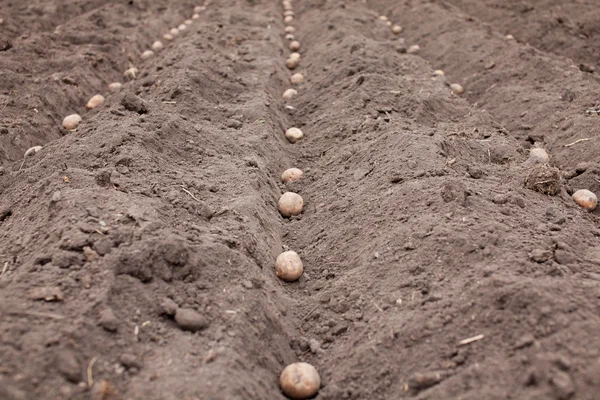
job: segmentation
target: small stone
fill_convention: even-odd
[[[209,324],[203,316],[197,312],[191,309],[179,308],[175,314],[175,320],[181,329],[185,330],[194,331],[198,331],[207,328]]]
[[[552,256],[552,252],[548,250],[540,249],[533,249],[529,254],[529,258],[533,261],[537,262],[538,263],[542,263],[548,261]]]
[[[142,365],[142,363],[138,358],[138,357],[131,353],[127,352],[125,352],[119,357],[119,361],[122,365],[128,369],[134,368],[141,369]]]
[[[60,288],[56,286],[50,286],[48,287],[39,287],[30,289],[27,293],[27,298],[34,300],[43,300],[48,302],[55,301],[63,301],[63,296],[62,292]]]
[[[337,336],[342,334],[348,331],[349,327],[349,324],[347,323],[340,323],[333,328],[332,333],[332,334]]]
[[[574,385],[571,378],[567,373],[560,371],[555,371],[551,377],[550,382],[555,389],[555,398],[559,400],[565,400],[570,399],[574,395],[575,391]]]
[[[444,378],[441,372],[431,371],[433,372],[420,373],[416,373],[411,376],[408,383],[410,388],[417,390],[421,390],[426,389],[439,383]]]
[[[236,119],[231,118],[227,120],[227,127],[237,129],[239,129],[243,126],[242,122]]]
[[[61,192],[59,191],[55,191],[52,196],[51,198],[51,202],[54,203],[56,203],[60,201],[61,199]]]
[[[516,344],[515,345],[515,349],[519,349],[527,347],[532,345],[535,341],[535,337],[530,333],[523,335],[522,337],[518,339]]]
[[[76,355],[72,350],[64,349],[58,353],[55,362],[56,369],[68,380],[74,383],[78,383],[81,378],[81,366],[79,361]]]
[[[118,320],[111,308],[106,308],[100,312],[99,322],[98,323],[101,327],[110,332],[116,332],[118,329],[119,320]]]
[[[172,316],[176,314],[178,307],[177,303],[171,299],[167,297],[166,297],[161,300],[160,305],[161,312],[167,315]]]
[[[245,280],[242,282],[242,286],[247,289],[252,289],[253,287],[253,286],[252,282],[248,280]]]

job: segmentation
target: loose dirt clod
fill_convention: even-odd
[[[583,208],[588,211],[593,211],[597,206],[598,200],[596,195],[592,192],[586,189],[580,189],[575,192],[572,196],[573,200]]]
[[[535,191],[550,195],[557,195],[561,189],[561,183],[560,172],[557,168],[549,166],[548,164],[542,164],[532,168],[525,180],[525,187]]]
[[[318,371],[310,364],[303,362],[297,362],[287,366],[282,372],[280,376],[280,384],[283,392],[289,399],[300,400],[308,399],[316,395],[320,388],[321,383]]]
[[[294,89],[287,89],[283,94],[283,99],[288,100],[298,94],[298,92]]]
[[[278,202],[278,209],[282,216],[287,217],[299,215],[302,211],[303,207],[303,200],[301,196],[295,193],[291,192],[285,192],[280,198]]]
[[[303,138],[303,133],[300,129],[293,127],[288,129],[287,128],[285,135],[289,142],[291,143],[295,143]]]
[[[86,105],[86,106],[88,109],[92,109],[97,107],[101,105],[105,102],[105,100],[104,96],[103,96],[99,94],[95,95],[90,99]]]
[[[284,171],[281,176],[281,181],[284,183],[296,181],[300,179],[303,175],[303,171],[297,168],[291,168]]]
[[[72,130],[76,128],[80,123],[82,121],[82,117],[80,115],[76,114],[72,114],[64,118],[63,123],[63,127],[68,130]]]
[[[292,251],[287,251],[280,254],[277,258],[275,266],[276,274],[279,278],[285,281],[290,282],[295,281],[300,278],[303,273],[303,264],[299,256],[296,252]]]

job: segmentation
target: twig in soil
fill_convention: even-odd
[[[10,314],[8,315],[19,316],[26,316],[45,317],[60,320],[65,319],[65,316],[60,315],[51,313],[47,313],[30,311],[13,311],[8,313]]]
[[[6,271],[8,267],[8,262],[5,262],[5,263],[1,272],[0,273],[0,280]]]
[[[319,306],[318,305],[314,307],[309,313],[304,316],[303,320],[307,320],[314,312],[315,311],[317,310]]]
[[[24,158],[23,161],[20,166],[18,170],[19,171],[21,170],[26,160],[26,158]]]
[[[98,358],[99,357],[93,357],[89,364],[88,363],[87,372],[88,387],[92,387],[93,383],[93,367]]]
[[[564,147],[570,147],[578,143],[590,140],[590,138],[581,138],[583,139],[579,139],[574,142],[564,145]]]
[[[480,340],[484,338],[484,334],[480,334],[473,337],[461,340],[458,344],[461,345],[466,345]]]
[[[188,194],[195,200],[200,203],[202,202],[197,198],[189,191],[182,186],[184,185],[180,185],[183,191],[184,191]]]
[[[381,309],[374,301],[373,304],[379,311],[383,313],[384,312],[383,309]]]

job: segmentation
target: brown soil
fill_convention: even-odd
[[[533,2],[462,0],[294,0],[296,36],[302,45],[299,71],[307,77],[292,100],[284,101],[281,94],[290,86],[280,0],[224,0],[207,6],[194,23],[153,58],[142,61],[138,55],[193,13],[194,1],[31,0],[9,2],[0,11],[0,360],[0,399],[283,399],[278,381],[281,370],[296,359],[312,363],[320,373],[322,384],[317,399],[599,399],[600,387],[600,211],[585,212],[569,198],[574,189],[600,190],[599,82],[591,67],[597,66],[600,11],[590,0],[568,8],[559,0]],[[298,282],[286,283],[275,277],[274,260],[286,248],[299,253],[306,272]],[[304,199],[304,213],[286,220],[278,214],[277,200],[284,191],[298,192]],[[106,88],[133,64],[141,75],[111,95]],[[551,164],[539,166],[526,162],[531,146],[546,148]],[[303,179],[283,186],[278,177],[290,166],[303,169]],[[76,132],[62,129],[62,118],[77,111],[84,119]],[[283,134],[292,125],[304,130],[304,140],[290,145]],[[87,112],[85,102],[96,93],[106,94],[106,104]],[[378,16],[384,14],[404,28],[398,36]],[[461,83],[465,95],[451,94],[449,83]],[[26,149],[43,144],[41,152],[23,159]],[[421,47],[416,54],[405,54],[413,43]],[[443,69],[446,77],[434,77],[434,69]]]

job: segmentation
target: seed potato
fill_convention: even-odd
[[[303,171],[297,168],[289,168],[283,172],[281,176],[281,180],[283,183],[292,182],[299,180],[303,175]]]
[[[297,52],[299,50],[301,46],[300,42],[296,41],[292,41],[289,46],[289,49],[293,52]]]
[[[151,45],[152,50],[157,51],[157,52],[163,49],[163,43],[160,41],[156,41]]]
[[[304,81],[304,76],[300,73],[295,73],[297,74],[293,74],[290,78],[290,82],[295,85],[299,85],[303,83]]]
[[[289,142],[291,143],[295,143],[303,138],[303,133],[300,129],[293,127],[286,130],[285,135]]]
[[[579,205],[583,208],[588,211],[593,211],[597,206],[598,201],[597,197],[594,193],[586,189],[582,189],[577,191],[572,195],[572,199]]]
[[[298,92],[294,89],[287,89],[283,94],[283,99],[288,100],[298,94]]]
[[[276,260],[275,267],[277,277],[287,282],[291,282],[295,281],[299,279],[303,273],[303,264],[299,256],[296,252],[292,251],[287,251],[282,253],[278,256]]]
[[[303,200],[301,196],[295,193],[291,192],[285,192],[280,198],[278,202],[278,209],[281,215],[285,217],[289,217],[298,215],[302,212],[303,204]]]
[[[86,106],[88,109],[92,109],[97,107],[101,105],[105,102],[105,98],[102,95],[98,94],[96,95],[95,95],[91,98],[90,99],[86,105]]]
[[[287,366],[282,372],[280,376],[280,385],[283,392],[288,398],[295,400],[302,400],[311,398],[315,396],[319,390],[321,383],[319,374],[315,367],[310,364],[303,362],[297,362]]]
[[[82,117],[80,115],[76,114],[72,114],[64,118],[63,123],[63,127],[68,130],[72,130],[76,128],[80,123],[82,121]]]

